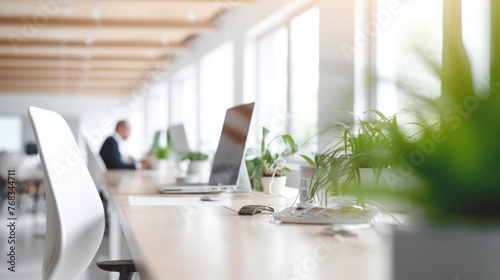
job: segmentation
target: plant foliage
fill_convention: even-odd
[[[158,146],[154,147],[153,153],[157,159],[168,159],[170,156],[173,150],[173,145],[170,141],[166,147],[162,147]]]
[[[204,161],[209,159],[207,158],[209,158],[207,154],[197,151],[190,151],[186,153],[180,155],[180,159],[181,161],[185,160],[196,161]]]
[[[311,181],[310,190],[310,199],[320,196],[321,204],[327,205],[329,197],[349,194],[353,194],[356,196],[358,203],[364,206],[364,202],[360,172],[360,168],[369,168],[373,169],[377,185],[378,183],[382,169],[391,166],[394,160],[394,147],[392,139],[392,131],[399,130],[397,120],[397,115],[387,117],[380,112],[375,110],[369,110],[378,117],[375,121],[365,121],[356,117],[356,124],[352,127],[346,125],[341,123],[337,123],[337,132],[340,132],[340,136],[336,137],[329,142],[330,146],[325,153],[321,154],[315,156],[314,160],[304,157],[308,163],[314,166],[316,170]]]
[[[430,126],[422,121],[423,133],[417,138],[406,138],[397,133],[393,135],[395,147],[402,160],[398,163],[411,166],[412,172],[424,181],[424,186],[412,193],[412,199],[421,205],[430,219],[440,222],[455,222],[496,224],[500,223],[500,98],[500,72],[500,20],[496,15],[500,10],[500,1],[491,1],[491,48],[490,83],[480,87],[474,86],[471,66],[462,41],[460,1],[445,0],[445,22],[444,31],[443,64],[440,73],[442,84],[442,94],[438,100],[429,101],[439,118],[439,125]]]
[[[290,172],[291,170],[285,166],[285,161],[297,153],[299,148],[292,137],[288,134],[278,135],[269,140],[268,139],[271,133],[269,129],[262,127],[262,137],[260,145],[260,151],[250,150],[250,153],[257,155],[252,159],[246,161],[247,169],[251,181],[255,189],[262,192],[262,186],[260,178],[263,176],[283,176],[285,172]]]

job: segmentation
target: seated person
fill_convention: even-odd
[[[121,147],[127,139],[131,132],[131,127],[129,122],[125,120],[122,120],[117,123],[114,135],[108,137],[104,142],[100,151],[100,155],[102,158],[108,170],[109,169],[134,169],[149,168],[149,164],[145,161],[128,163],[123,160],[121,152]]]

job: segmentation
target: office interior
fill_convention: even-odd
[[[87,143],[93,152],[98,153],[104,140],[114,132],[116,121],[127,119],[133,129],[125,146],[131,157],[139,159],[151,151],[156,132],[162,132],[161,145],[167,144],[166,131],[171,126],[183,123],[190,149],[207,153],[211,160],[216,150],[226,110],[237,105],[252,102],[256,104],[247,146],[259,147],[262,126],[277,134],[289,133],[301,147],[300,153],[311,156],[323,152],[335,133],[331,128],[337,123],[353,124],[357,118],[369,121],[377,116],[366,112],[372,108],[390,116],[419,101],[418,97],[439,98],[441,91],[441,81],[430,65],[440,65],[443,58],[443,14],[446,0],[192,0],[145,1],[128,0],[63,1],[59,0],[6,0],[0,2],[0,154],[15,156],[19,164],[15,166],[18,176],[40,172],[35,139],[27,114],[28,106],[34,106],[58,112],[67,121],[79,146],[83,158],[87,158]],[[17,195],[20,226],[18,230],[19,250],[18,271],[14,274],[7,272],[2,249],[0,279],[40,279],[46,226],[43,181],[27,179],[27,186]],[[476,84],[488,83],[490,56],[490,0],[456,0],[462,4],[462,36]],[[300,184],[299,166],[307,163],[298,155],[287,160],[292,170],[287,187],[298,188]],[[100,271],[92,263],[80,279],[110,279],[108,273]],[[95,260],[110,259],[109,244],[114,242],[107,232]],[[0,247],[7,248],[7,230],[3,226]],[[0,209],[2,221],[6,220],[7,210],[4,200]],[[0,162],[1,177],[5,178],[8,163]]]

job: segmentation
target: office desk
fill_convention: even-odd
[[[152,188],[155,182],[172,180],[166,176],[159,176],[149,173],[126,171],[112,171],[105,174],[109,190],[134,260],[137,265],[141,279],[212,279],[216,280],[255,279],[390,279],[390,250],[388,237],[381,235],[374,230],[367,230],[358,238],[342,238],[321,234],[324,226],[308,225],[279,224],[273,221],[271,215],[240,216],[235,212],[222,206],[130,206],[129,195],[160,195]],[[229,208],[238,209],[245,204],[263,204],[282,208],[292,203],[293,199],[267,196],[259,193],[231,194],[232,204]]]

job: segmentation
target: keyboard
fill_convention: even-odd
[[[375,222],[377,215],[377,210],[369,210],[351,206],[346,207],[331,208],[313,207],[288,207],[274,215],[274,220],[289,223],[320,224],[369,224]]]

